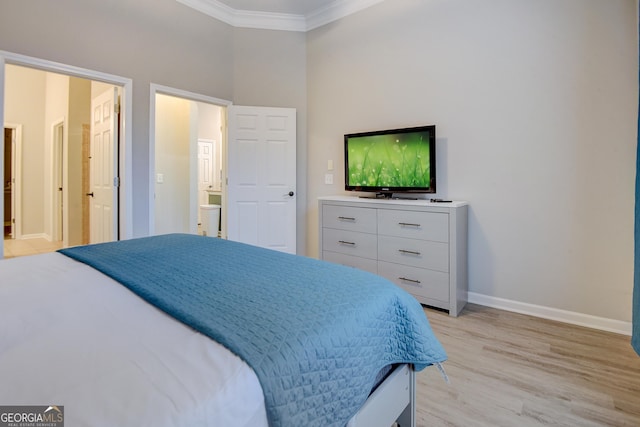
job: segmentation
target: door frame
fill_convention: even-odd
[[[22,173],[21,169],[22,161],[22,125],[13,123],[4,123],[4,128],[12,129],[12,135],[14,142],[14,146],[12,150],[12,191],[11,195],[12,211],[12,239],[20,239],[22,235],[21,218],[22,213],[21,210],[22,201],[21,190],[22,184],[21,179]],[[0,156],[4,156],[4,147],[2,147]],[[4,198],[2,200],[2,212],[4,212]],[[4,174],[3,168],[1,173]],[[2,166],[4,164],[2,159]]]
[[[133,199],[132,170],[132,142],[133,138],[132,129],[133,122],[132,118],[133,106],[133,83],[132,79],[102,72],[78,67],[47,60],[0,50],[0,123],[4,123],[5,73],[5,65],[9,64],[27,67],[102,82],[121,87],[121,111],[119,151],[119,160],[120,168],[119,172],[120,184],[119,190],[120,200],[118,212],[119,218],[118,224],[120,239],[127,239],[133,237],[132,227],[133,223]],[[2,140],[0,147],[0,173],[4,168],[3,160],[4,154],[4,143]],[[0,245],[0,259],[4,258],[4,245]],[[0,198],[0,213],[4,208],[4,200]]]
[[[225,129],[221,132],[222,136],[222,165],[223,171],[226,171],[226,154],[227,134],[226,125],[227,109],[233,102],[226,100],[192,92],[158,84],[150,83],[150,104],[149,109],[150,113],[149,124],[149,216],[149,235],[155,235],[155,189],[156,179],[155,160],[156,118],[156,94],[162,94],[192,101],[201,102],[215,105],[222,108],[222,122]],[[226,239],[226,186],[223,179],[222,188],[221,231],[221,237]],[[191,184],[197,186],[197,182]]]

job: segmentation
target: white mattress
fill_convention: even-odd
[[[91,268],[57,253],[0,260],[0,404],[5,405],[64,405],[66,426],[267,426],[263,394],[257,377],[249,366],[218,343],[196,332],[150,305],[113,280]]]

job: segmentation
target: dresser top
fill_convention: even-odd
[[[403,206],[439,207],[451,207],[455,208],[468,205],[467,201],[453,201],[445,203],[439,202],[432,202],[427,199],[414,199],[396,198],[390,199],[370,197],[347,196],[339,195],[333,196],[323,196],[318,198],[318,200],[325,201],[330,201],[354,203],[373,203],[381,205],[394,206],[392,205]]]

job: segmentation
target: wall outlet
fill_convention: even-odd
[[[156,182],[160,184],[164,182],[164,175],[160,173],[158,173],[156,178]]]
[[[333,174],[329,173],[327,174],[325,174],[325,184],[329,185],[333,184]]]

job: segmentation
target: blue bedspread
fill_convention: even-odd
[[[418,370],[446,359],[445,352],[433,334],[421,306],[413,297],[381,277],[351,268],[220,239],[190,235],[173,234],[64,249],[61,253],[90,265],[118,281],[144,299],[172,316],[224,345],[252,367],[261,382],[270,426],[344,426],[366,399],[379,370],[391,363],[413,363]]]

